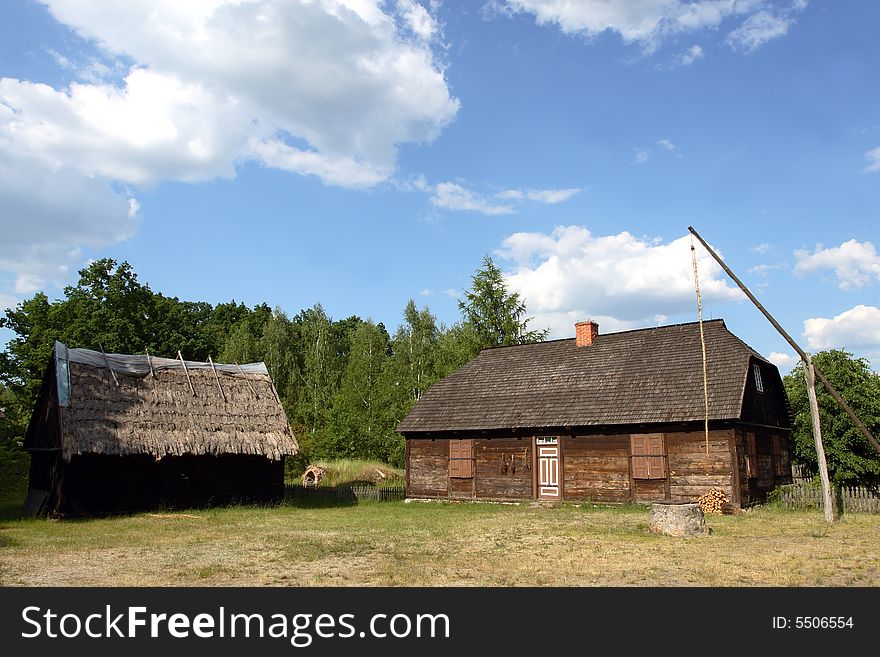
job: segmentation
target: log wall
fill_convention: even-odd
[[[769,438],[759,450],[761,478],[749,479],[746,475],[741,429],[713,429],[710,433],[708,460],[706,456],[704,434],[701,430],[664,433],[667,477],[662,479],[633,479],[631,469],[631,433],[560,435],[562,499],[571,501],[588,500],[600,502],[643,502],[668,499],[696,500],[711,488],[720,488],[733,503],[746,504],[766,497],[768,481],[775,486],[772,444]],[[449,478],[448,439],[408,439],[407,473],[408,479],[407,496],[448,499],[526,500],[534,498],[535,473],[534,469],[533,438],[525,437],[474,438],[474,478]]]
[[[531,499],[533,494],[532,449],[532,442],[530,438],[503,438],[497,439],[475,441],[475,475],[476,497],[482,499],[493,499],[508,500]]]
[[[430,440],[415,440],[408,440],[409,451],[407,467],[408,481],[407,497],[446,497],[448,493],[448,440],[444,439]]]
[[[563,440],[563,494],[565,499],[577,500],[581,499],[606,502],[621,502],[631,500],[632,494],[630,484],[630,450],[629,433],[615,435],[584,435],[566,436]]]
[[[735,481],[733,469],[733,455],[730,449],[730,440],[733,436],[733,429],[729,430],[711,430],[709,436],[709,454],[707,459],[705,436],[705,432],[688,432],[666,433],[666,441],[668,458],[669,490],[671,499],[696,500],[711,488],[720,488],[730,500],[735,500]]]

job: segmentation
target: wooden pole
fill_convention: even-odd
[[[835,519],[829,478],[825,453],[822,441],[819,412],[815,388],[815,379],[814,368],[810,355],[806,353],[804,363],[804,368],[812,422],[815,445],[817,453],[823,500],[824,513],[827,522],[833,523]]]
[[[154,371],[152,364],[151,357],[149,353],[147,348],[145,348],[145,352],[150,370],[150,371],[152,378],[156,379],[157,378]]]
[[[227,401],[226,398],[225,393],[222,388],[222,386],[220,382],[219,375],[216,370],[215,366],[210,355],[209,354],[208,359],[210,364],[216,380],[219,390],[225,403]]]
[[[709,459],[709,411],[708,388],[708,376],[706,347],[704,333],[703,318],[696,256],[692,238],[691,243],[692,260],[699,320],[700,335],[702,354],[703,378],[705,413],[705,446],[706,458]]]
[[[705,241],[694,228],[689,226],[688,230],[699,240],[709,253],[749,299],[764,315],[801,358],[805,363],[807,354],[781,326],[754,296],[742,282]],[[828,380],[818,367],[813,366],[814,375],[825,387],[835,400],[847,414],[862,434],[879,454],[880,452],[880,444],[850,406]]]
[[[119,382],[114,371],[111,366],[108,358],[105,352],[102,344],[99,344],[100,349],[107,367],[110,372],[116,387],[119,387]]]
[[[714,258],[747,296],[801,356],[804,363],[805,375],[807,383],[807,390],[810,402],[813,433],[816,449],[822,487],[823,503],[826,520],[830,522],[834,522],[834,512],[832,506],[830,486],[824,449],[821,436],[820,420],[815,390],[815,370],[810,355],[800,348],[752,294],[739,278],[724,263],[693,228],[689,226],[689,231],[699,240]]]
[[[183,358],[180,349],[178,352],[178,357],[182,365],[193,396],[196,396],[196,392],[190,378],[186,364]]]
[[[255,398],[259,398],[259,396],[251,383],[249,379],[243,370],[240,364],[236,363],[237,368],[238,367],[239,371],[249,387],[252,393],[254,394]]]

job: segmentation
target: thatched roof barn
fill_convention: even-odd
[[[299,449],[264,363],[230,365],[133,355],[107,354],[86,349],[70,349],[57,341],[23,445],[32,454],[30,505],[58,513],[83,513],[134,510],[162,505],[177,506],[249,501],[268,502],[283,495],[283,457],[296,454]]]
[[[488,349],[448,377],[432,385],[398,427],[407,444],[407,494],[412,497],[629,501],[696,499],[711,488],[720,488],[734,504],[747,505],[761,500],[777,485],[790,482],[789,409],[778,369],[727,329],[723,320],[714,320],[703,323],[708,362],[708,440],[705,431],[707,412],[704,395],[700,324],[690,323],[600,335],[596,322],[578,322],[575,338]]]

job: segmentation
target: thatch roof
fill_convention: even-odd
[[[599,335],[590,346],[577,347],[574,338],[483,350],[479,356],[446,378],[432,385],[396,430],[409,435],[427,432],[601,426],[702,421],[705,417],[701,347],[698,322]],[[729,331],[722,320],[704,321],[709,377],[709,415],[711,420],[735,420],[740,418],[750,359],[756,359],[770,368],[776,368]]]
[[[152,357],[102,353],[84,349],[67,349],[62,343],[56,343],[53,372],[56,380],[60,422],[60,446],[63,456],[69,460],[72,455],[88,453],[116,455],[148,454],[158,459],[166,455],[201,454],[246,454],[261,455],[273,460],[297,453],[298,447],[265,365],[258,363],[238,366],[184,361]]]

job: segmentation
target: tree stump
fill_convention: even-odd
[[[699,536],[706,536],[711,532],[705,524],[704,515],[698,503],[661,503],[652,503],[650,521],[650,528],[652,532],[660,534],[678,537]]]

